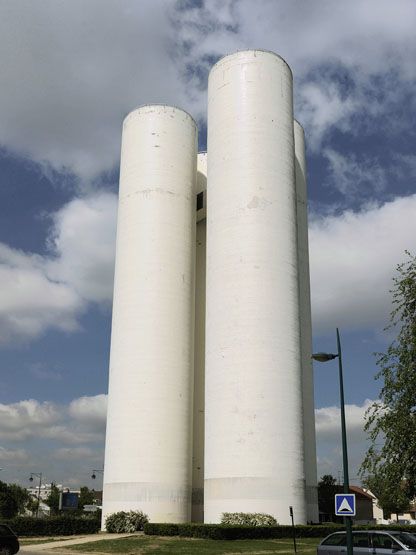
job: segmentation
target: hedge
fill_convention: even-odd
[[[41,518],[26,516],[18,516],[11,519],[1,520],[0,523],[9,526],[15,532],[17,536],[44,536],[86,534],[91,534],[96,533],[100,530],[101,524],[99,519],[92,517],[81,517],[62,515],[64,516],[54,516]]]
[[[251,539],[268,538],[292,538],[293,534],[293,530],[292,526],[285,525],[275,526],[255,526],[189,523],[181,524],[159,523],[148,523],[144,525],[144,531],[146,535],[191,537],[221,540]],[[342,525],[330,524],[325,525],[299,525],[295,526],[296,538],[302,538],[311,537],[322,538],[334,532],[343,530]],[[415,527],[403,525],[370,525],[366,526],[354,526],[355,530],[375,529],[396,530],[415,532]]]
[[[174,536],[219,539],[223,540],[242,539],[273,538],[291,538],[293,534],[293,530],[291,526],[256,526],[236,525],[187,523],[183,524],[147,523],[144,527],[145,535]],[[316,526],[296,526],[296,535],[298,538],[303,537],[323,537],[343,527],[336,526]]]

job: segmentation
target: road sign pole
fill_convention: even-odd
[[[339,372],[340,400],[341,416],[342,446],[343,462],[344,484],[344,493],[349,494],[349,480],[348,463],[347,440],[345,414],[344,389],[343,382],[343,377],[342,356],[339,329],[336,329],[338,354]],[[353,555],[352,530],[352,526],[351,517],[345,517],[344,522],[346,530],[347,548],[347,555]]]

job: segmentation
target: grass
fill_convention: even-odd
[[[19,537],[19,544],[22,545],[31,545],[40,544],[58,541],[63,538],[35,538],[37,537],[31,538],[23,538]],[[65,537],[66,540],[69,537]]]
[[[235,540],[231,541],[170,537],[146,536],[132,536],[132,537],[109,540],[104,540],[67,547],[66,549],[86,553],[120,553],[132,555],[164,555],[168,554],[189,555],[234,555],[247,553],[253,555],[278,553],[285,554],[293,554],[293,541],[289,539],[253,540]],[[297,540],[297,550],[300,555],[315,555],[316,547],[320,540],[316,538],[305,538]]]

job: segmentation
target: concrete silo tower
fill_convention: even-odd
[[[134,110],[125,119],[123,129],[112,329],[103,501],[103,523],[107,514],[122,510],[142,509],[152,521],[175,522],[189,521],[191,513],[192,463],[192,411],[194,344],[195,203],[197,140],[197,127],[191,116],[177,108],[161,105],[150,105]]]
[[[293,506],[297,523],[307,522],[305,490],[302,377],[299,312],[299,300],[292,76],[290,68],[282,58],[270,52],[256,50],[239,52],[221,59],[210,71],[208,89],[208,189],[207,226],[205,454],[205,522],[218,522],[223,511],[264,512],[274,515],[280,523],[289,523],[289,506]]]
[[[295,119],[294,124],[296,193],[297,201],[297,220],[298,254],[300,321],[301,349],[303,408],[304,443],[305,455],[305,470],[307,513],[307,521],[315,523],[319,522],[317,478],[316,445],[315,426],[313,370],[312,359],[312,332],[310,286],[309,263],[308,231],[307,194],[305,144],[304,132],[301,125]]]

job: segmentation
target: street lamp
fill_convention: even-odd
[[[91,477],[92,479],[96,479],[96,474],[97,472],[102,473],[105,471],[102,469],[93,469]]]
[[[30,473],[29,481],[32,482],[33,482],[33,476],[35,476],[39,478],[38,491],[38,499],[36,516],[38,517],[39,515],[40,498],[40,494],[42,479],[42,473]]]
[[[337,343],[337,352],[336,354],[320,352],[312,355],[313,359],[319,362],[326,362],[338,358],[339,372],[340,401],[341,419],[342,446],[343,460],[344,488],[344,493],[349,493],[349,480],[348,463],[347,440],[346,430],[345,411],[343,378],[342,357],[339,329],[336,328]],[[353,555],[352,532],[352,525],[351,518],[347,517],[344,517],[344,523],[346,528],[347,546],[347,555]]]

